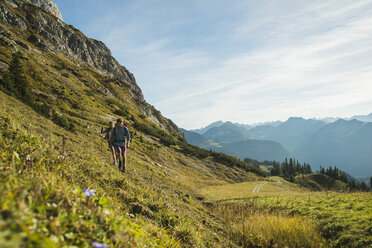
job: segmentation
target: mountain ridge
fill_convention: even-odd
[[[367,175],[372,175],[368,161],[372,161],[368,154],[372,152],[372,142],[369,142],[372,130],[371,122],[366,122],[360,121],[354,118],[344,119],[338,119],[328,123],[324,121],[316,119],[306,119],[299,117],[291,117],[286,121],[275,127],[270,125],[263,125],[254,127],[247,129],[247,133],[240,137],[241,142],[248,136],[252,139],[256,139],[264,141],[270,140],[277,142],[282,145],[289,151],[291,155],[300,161],[310,163],[315,171],[320,165],[325,166],[336,166],[355,177],[359,177]],[[212,150],[216,144],[204,142],[201,146]],[[232,147],[226,148],[226,152],[230,154],[236,155],[238,154]],[[210,128],[208,132],[212,132],[217,129]],[[360,116],[367,118],[372,114]],[[217,150],[221,152],[222,143]],[[209,138],[214,138],[213,134],[209,134]],[[262,160],[270,160],[269,156]],[[238,136],[237,137],[234,141],[240,140]],[[257,160],[257,157],[251,157]],[[241,148],[237,146],[235,149]]]

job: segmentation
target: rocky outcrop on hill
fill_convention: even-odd
[[[140,102],[144,102],[144,98],[141,90],[138,86],[134,77],[126,68],[118,63],[112,55],[110,51],[103,42],[86,37],[83,33],[71,26],[64,23],[48,12],[41,11],[40,8],[23,0],[2,0],[0,3],[0,22],[8,24],[23,31],[23,35],[30,34],[28,37],[22,37],[35,45],[39,48],[57,53],[61,53],[71,59],[95,68],[95,69],[104,74],[117,80],[129,89],[133,96],[135,96]],[[43,0],[29,0],[40,5],[45,6],[51,1]],[[3,30],[0,33],[0,38],[3,42],[7,42],[3,34],[7,34],[10,32]],[[26,15],[19,14],[16,9],[22,9]],[[17,44],[26,47],[26,44]]]
[[[57,6],[53,1],[49,0],[26,0],[29,2],[43,9],[48,12],[49,12],[59,19],[59,20],[63,21],[63,19],[60,11]]]
[[[50,0],[0,0],[0,46],[7,46],[14,51],[18,51],[23,49],[30,50],[36,50],[40,52],[50,52],[66,56],[77,64],[90,66],[99,72],[113,79],[118,83],[127,88],[136,101],[143,113],[157,125],[175,134],[180,136],[181,132],[175,124],[169,120],[163,117],[150,105],[145,101],[141,90],[137,84],[134,75],[116,61],[111,52],[103,42],[86,37],[82,32],[70,25],[65,24],[55,3]],[[0,61],[0,71],[6,71],[8,65]]]

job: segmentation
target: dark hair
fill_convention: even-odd
[[[117,123],[122,122],[122,119],[120,117],[118,120],[117,118]]]

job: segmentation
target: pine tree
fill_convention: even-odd
[[[23,65],[22,67],[21,60],[22,56],[20,52],[19,52],[12,54],[12,60],[9,67],[9,74],[10,80],[14,87],[16,97],[17,97],[28,103],[34,102],[33,101],[32,96],[30,92],[30,89],[29,84],[24,74]]]
[[[12,54],[12,59],[9,66],[8,70],[1,81],[0,88],[6,93],[12,96],[16,97],[29,104],[33,104],[33,97],[30,91],[29,84],[24,74],[24,70],[21,62],[22,56],[20,52]]]
[[[14,83],[10,74],[9,69],[4,75],[2,80],[0,80],[0,89],[6,93],[7,94],[13,96],[15,95],[16,91],[14,87]]]

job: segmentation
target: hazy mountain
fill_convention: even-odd
[[[265,160],[272,160],[281,161],[288,157],[292,156],[282,145],[274,141],[262,140],[249,139],[248,130],[242,127],[238,127],[234,124],[230,122],[227,122],[218,127],[213,127],[208,130],[202,135],[192,131],[181,129],[187,141],[191,144],[208,149],[233,155],[241,159],[248,158],[262,161]]]
[[[340,119],[348,120],[352,120],[354,119],[365,122],[372,122],[372,113],[371,113],[367,115],[355,115],[351,117],[343,117],[345,118],[339,117],[330,117],[318,119],[325,122],[328,123],[334,122]]]
[[[224,123],[220,126],[211,128],[204,133],[203,134],[204,137],[208,139],[212,139],[217,140],[221,142],[233,142],[245,140],[250,138],[249,137],[248,130],[245,128],[236,126],[236,125],[230,122],[225,122],[227,123]]]
[[[336,121],[340,119],[343,119],[339,117],[328,117],[324,118],[316,119],[322,121],[328,124],[329,123],[331,123]]]
[[[268,129],[269,132],[265,138],[271,140],[276,141],[280,143],[286,147],[289,151],[293,151],[301,142],[311,136],[322,127],[327,124],[325,122],[313,119],[304,119],[300,117],[290,117],[287,121],[282,123],[274,129]]]
[[[186,139],[188,143],[197,146],[202,147],[208,144],[208,139],[203,136],[202,135],[198,133],[193,131],[189,131],[181,128],[182,129],[180,129]]]
[[[269,125],[263,125],[259,126],[249,129],[249,134],[252,138],[257,139],[268,139],[268,138],[271,134],[276,128],[276,127]]]
[[[350,119],[354,119],[365,122],[372,122],[372,113],[371,113],[367,115],[357,115],[350,118]]]
[[[248,158],[254,159],[260,161],[268,160],[283,161],[284,159],[292,156],[282,145],[278,143],[273,141],[263,140],[245,140],[243,141],[234,142],[228,143],[220,143],[217,145],[210,145],[205,147],[205,148],[233,155],[241,159]]]
[[[205,133],[205,132],[214,127],[218,127],[224,124],[226,122],[221,121],[218,121],[214,122],[210,124],[205,127],[199,129],[189,130],[190,131],[195,132],[201,134]]]
[[[320,165],[327,166],[334,165],[356,177],[368,176],[372,175],[372,123],[362,122],[354,119],[349,121],[341,119],[337,121],[326,125],[321,128],[315,133],[303,141],[293,152],[296,157],[307,162],[316,167]]]

